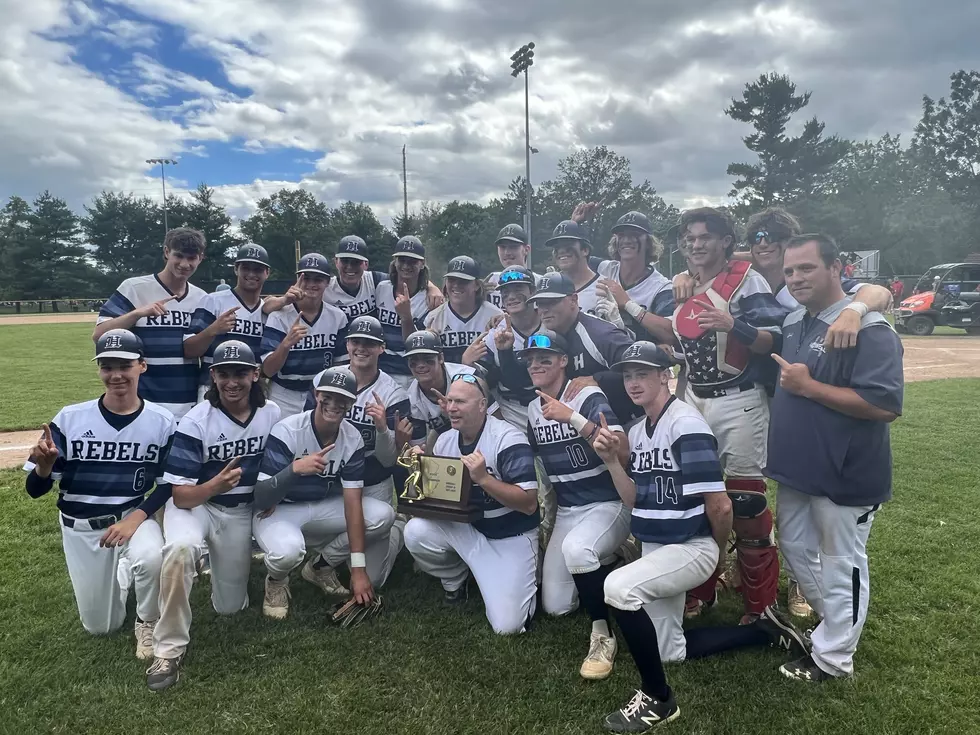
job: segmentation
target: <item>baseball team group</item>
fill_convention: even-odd
[[[728,213],[711,207],[686,210],[667,236],[687,260],[687,270],[669,281],[655,267],[664,248],[643,212],[620,216],[603,258],[593,252],[588,223],[599,205],[585,202],[552,232],[553,266],[542,276],[527,268],[530,245],[521,225],[506,225],[495,240],[501,269],[486,275],[469,255],[450,259],[440,286],[431,281],[424,244],[413,235],[400,238],[386,273],[370,269],[366,242],[354,235],[341,239],[332,258],[308,252],[285,296],[262,296],[271,265],[265,248],[247,243],[236,253],[234,286],[207,293],[189,282],[207,252],[202,233],[176,228],[165,235],[162,271],[124,280],[102,307],[93,337],[103,396],[63,408],[44,428],[26,464],[26,491],[35,499],[55,488],[65,557],[82,625],[92,635],[121,628],[131,588],[136,597],[136,656],[149,661],[146,684],[154,692],[176,685],[191,636],[191,585],[206,572],[215,611],[230,616],[248,607],[248,576],[255,555],[266,567],[263,614],[276,620],[289,616],[293,572],[357,615],[381,611],[380,590],[404,548],[419,571],[440,580],[447,605],[459,605],[475,586],[496,634],[523,634],[536,614],[567,615],[581,607],[591,621],[580,676],[596,681],[610,676],[621,643],[640,672],[637,692],[601,723],[610,732],[645,732],[680,715],[662,665],[748,647],[775,647],[787,653],[781,674],[808,683],[850,676],[869,601],[868,537],[877,511],[892,496],[889,424],[902,413],[902,343],[884,316],[893,298],[887,288],[843,279],[838,246],[824,234],[805,234],[795,217],[776,207],[753,215],[742,238]],[[407,460],[419,453],[460,459],[480,509],[472,523],[398,512]],[[745,615],[729,625],[684,627],[728,588],[741,592]],[[781,551],[789,583],[789,608],[777,607]],[[767,503],[767,477],[775,488],[775,515]]]

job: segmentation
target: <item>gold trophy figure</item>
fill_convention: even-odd
[[[422,472],[421,465],[421,454],[414,452],[413,447],[407,442],[400,456],[396,460],[399,465],[409,471],[409,475],[405,482],[404,489],[399,497],[411,501],[424,499],[425,496],[422,488],[421,477]]]

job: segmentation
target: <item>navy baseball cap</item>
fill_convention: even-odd
[[[617,372],[622,372],[627,365],[640,365],[662,370],[672,367],[673,363],[665,351],[653,342],[645,341],[638,341],[627,348],[619,361],[612,365],[611,369]]]
[[[106,331],[96,342],[96,354],[92,361],[104,358],[114,358],[126,360],[135,360],[142,359],[144,355],[144,348],[142,340],[136,334],[124,329],[114,329]]]
[[[645,234],[651,235],[652,231],[650,222],[646,215],[636,211],[630,211],[619,218],[613,227],[611,232],[615,233],[632,230],[636,230]]]
[[[533,291],[535,284],[535,279],[533,274],[530,270],[523,266],[510,266],[499,273],[496,290],[499,290],[506,286],[518,284],[525,284],[531,286]]]
[[[246,262],[251,262],[270,267],[268,251],[263,247],[255,244],[248,243],[239,248],[235,262],[235,264]]]
[[[381,323],[374,317],[365,315],[356,318],[350,322],[346,339],[350,339],[354,338],[372,340],[381,343],[385,342]]]
[[[304,273],[311,273],[330,277],[330,273],[328,269],[328,260],[322,255],[318,253],[308,253],[300,259],[297,269],[297,274]]]
[[[531,302],[544,299],[560,299],[574,294],[576,290],[574,284],[570,278],[560,273],[556,272],[547,274],[542,277],[538,285],[537,289],[528,301]]]
[[[215,349],[211,366],[213,368],[222,365],[235,365],[246,366],[252,368],[258,367],[258,361],[255,356],[253,350],[244,342],[239,340],[229,339],[219,344]]]
[[[367,245],[361,237],[354,235],[349,235],[342,238],[339,242],[336,250],[335,257],[340,258],[347,258],[367,262]]]
[[[352,400],[356,400],[357,384],[355,376],[349,369],[341,367],[327,368],[315,377],[315,389],[316,393],[326,392],[339,394]]]
[[[551,330],[544,329],[540,329],[528,337],[523,351],[535,350],[552,352],[558,354],[568,354],[568,348],[566,340],[560,335]]]
[[[423,260],[425,259],[425,248],[419,239],[414,236],[405,236],[398,240],[392,257],[408,257]]]
[[[546,241],[545,246],[553,248],[558,247],[558,242],[564,240],[571,240],[581,242],[590,247],[590,242],[583,227],[578,223],[573,220],[566,220],[561,222],[555,227],[552,237]]]
[[[440,340],[438,336],[432,332],[427,330],[419,330],[409,335],[405,342],[406,349],[405,354],[406,357],[417,354],[430,354],[437,355],[442,354],[442,349]]]
[[[528,237],[524,228],[518,224],[508,224],[499,231],[495,244],[498,245],[512,242],[525,245],[528,244]]]
[[[468,256],[463,255],[452,258],[447,265],[447,271],[444,278],[456,278],[464,280],[476,280],[479,276],[479,269],[478,265],[474,259]]]

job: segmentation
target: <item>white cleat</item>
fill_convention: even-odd
[[[153,637],[156,621],[148,622],[144,622],[137,619],[135,624],[136,654],[137,659],[142,660],[151,660],[153,657]]]
[[[583,678],[591,680],[600,680],[609,677],[613,671],[614,661],[617,651],[617,642],[615,636],[606,636],[596,632],[591,633],[589,651],[580,668],[580,674]]]
[[[263,614],[267,617],[278,620],[285,619],[288,614],[290,594],[289,583],[288,577],[283,580],[275,580],[267,576],[265,583],[265,594],[263,602]]]
[[[335,569],[326,565],[319,568],[315,568],[312,559],[305,563],[301,571],[301,575],[303,579],[316,586],[329,596],[335,596],[346,597],[352,594],[342,583],[339,579]]]

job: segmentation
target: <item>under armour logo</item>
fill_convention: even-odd
[[[120,335],[110,335],[106,337],[105,344],[105,349],[109,350],[114,349],[118,349],[122,347],[122,339]]]
[[[229,345],[224,347],[223,352],[223,358],[227,360],[228,359],[240,359],[240,351],[238,346],[234,345]]]

